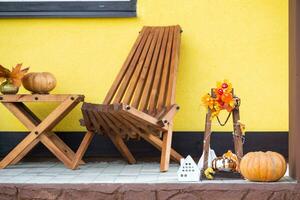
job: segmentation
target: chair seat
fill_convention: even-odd
[[[83,103],[82,110],[84,118],[81,122],[81,124],[87,127],[89,131],[95,131],[98,133],[102,134],[106,132],[118,132],[123,138],[140,139],[139,133],[143,133],[150,132],[156,136],[161,137],[162,131],[167,131],[166,127],[159,122],[160,120],[152,116],[138,110],[128,105],[122,104],[108,104],[110,105],[101,104]]]

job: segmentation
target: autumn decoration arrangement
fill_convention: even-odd
[[[49,94],[49,92],[53,90],[56,86],[56,80],[53,74],[52,74],[48,72],[35,72],[27,73],[29,69],[29,67],[23,68],[22,70],[22,64],[18,64],[10,70],[0,65],[0,92],[3,94],[14,94],[18,93],[19,89],[19,87],[23,84],[24,88],[33,93],[34,94]]]
[[[236,174],[241,174],[246,179],[250,181],[263,182],[271,182],[280,180],[285,174],[287,166],[285,159],[281,154],[269,151],[265,152],[250,152],[243,156],[243,147],[245,132],[245,125],[240,122],[240,116],[239,112],[241,100],[234,95],[232,85],[227,79],[221,82],[217,82],[216,88],[211,89],[211,94],[207,94],[202,97],[202,102],[207,109],[203,146],[203,153],[199,161],[198,166],[202,172],[201,174],[207,179],[214,179],[218,171],[219,172],[224,172]],[[210,148],[211,124],[213,119],[216,118],[221,126],[225,126],[231,114],[233,117],[233,138],[235,150],[235,154],[229,150],[220,157],[216,157],[213,149]],[[226,110],[229,113],[225,123],[221,123],[219,119],[219,114],[222,110]]]
[[[202,172],[201,177],[208,179],[213,179],[215,175],[221,175],[225,172],[229,172],[235,174],[239,174],[239,163],[243,155],[243,146],[245,130],[245,125],[240,122],[240,114],[239,112],[241,99],[234,95],[232,84],[226,79],[223,81],[217,82],[216,87],[211,89],[211,93],[205,94],[202,98],[202,102],[207,110],[205,122],[205,127],[203,143],[203,153],[199,161],[198,165]],[[226,125],[230,117],[232,115],[233,123],[233,133],[232,131],[234,145],[235,149],[235,154],[230,150],[224,154],[220,157],[215,156],[215,152],[210,146],[211,142],[212,126],[212,122],[216,117],[219,125],[224,126]],[[219,113],[223,110],[229,113],[224,123],[223,124],[219,118]]]
[[[22,69],[22,64],[18,64],[10,70],[0,65],[0,80],[1,84],[0,86],[0,90],[2,94],[15,94],[18,92],[19,88],[22,84],[22,79],[29,69],[28,67]]]
[[[212,111],[212,113],[211,117],[213,118],[219,115],[220,111],[222,110],[226,110],[230,112],[234,109],[235,105],[235,103],[232,92],[233,94],[232,84],[227,80],[222,81],[224,82],[217,82],[217,87],[213,89],[213,93],[212,95],[208,93],[202,97],[202,101],[205,106]]]

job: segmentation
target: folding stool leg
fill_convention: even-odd
[[[6,157],[1,160],[0,165],[0,169],[2,169],[6,167],[14,161],[19,155],[23,153],[23,152],[26,148],[34,143],[36,136],[34,132],[31,132],[10,152],[9,153]]]
[[[21,153],[17,156],[16,157],[10,164],[10,165],[14,165],[18,163],[19,161],[23,159],[23,157],[29,153],[40,141],[37,137],[33,142],[28,145],[22,152],[23,153]]]
[[[71,168],[72,161],[65,152],[61,151],[61,150],[53,140],[49,137],[44,134],[42,134],[39,136],[41,141],[48,149],[50,151],[63,163],[66,167]]]
[[[73,150],[67,145],[66,145],[62,139],[54,133],[51,132],[46,135],[54,142],[57,147],[61,149],[61,151],[65,153],[69,158],[71,160],[73,160],[75,156],[75,154]],[[79,164],[85,164],[85,163],[82,159]]]
[[[21,103],[3,103],[5,107],[6,107],[25,125],[29,130],[33,130],[41,121],[25,104]],[[52,142],[51,141],[50,147],[55,146],[56,150],[52,152],[55,152],[61,154],[59,155],[66,154],[64,155],[59,157],[62,158],[69,158],[67,159],[66,159],[66,163],[71,163],[68,161],[72,160],[75,155],[75,154],[58,136],[51,132],[42,134],[50,138],[51,138]],[[26,146],[21,153],[17,154],[14,159],[9,163],[11,164],[15,164],[19,162],[36,144],[40,142],[40,138],[44,137],[36,137],[36,139]],[[44,138],[44,141],[44,142],[49,143],[47,139]],[[83,163],[85,162],[81,161],[79,162]]]
[[[72,166],[71,168],[73,169],[77,169],[83,156],[85,153],[89,145],[90,144],[95,133],[91,132],[92,131],[87,131],[87,132],[84,137],[75,155],[75,157],[73,161]]]

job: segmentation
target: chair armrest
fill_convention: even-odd
[[[173,105],[169,107],[169,108],[160,118],[158,122],[158,124],[160,124],[162,126],[169,124],[172,120],[177,112],[180,108],[177,104],[173,104]]]

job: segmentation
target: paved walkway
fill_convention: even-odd
[[[170,164],[170,168],[168,172],[162,173],[159,172],[159,162],[140,162],[134,165],[129,165],[123,161],[115,161],[111,162],[90,162],[79,167],[81,168],[77,170],[72,170],[66,169],[60,162],[25,162],[0,170],[0,183],[67,183],[178,183],[176,173],[179,167],[177,164]],[[215,180],[211,181],[202,181],[202,183],[249,183],[248,181],[242,180]],[[279,183],[290,183],[294,181],[287,176],[285,176]]]

